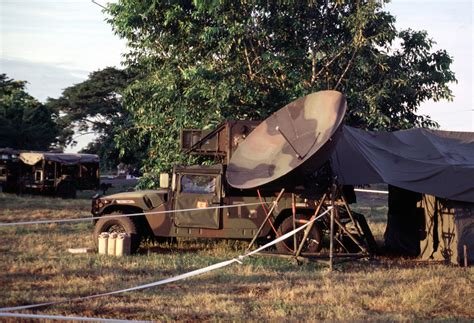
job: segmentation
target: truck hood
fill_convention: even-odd
[[[145,198],[151,201],[154,207],[161,205],[165,200],[164,195],[168,194],[168,190],[142,190],[144,191],[123,192],[101,197],[104,199],[110,200],[121,201],[120,200],[124,202],[134,200],[138,205],[139,206]],[[120,204],[130,204],[128,203],[117,203]]]
[[[125,198],[129,199],[140,198],[146,195],[151,198],[151,196],[156,195],[162,195],[168,193],[167,190],[140,190],[142,191],[122,192],[105,196],[102,198],[113,199],[120,199]]]

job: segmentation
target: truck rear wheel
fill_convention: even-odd
[[[320,251],[322,247],[322,237],[323,235],[322,230],[318,223],[314,223],[309,235],[303,247],[302,252],[311,253],[315,253]],[[279,243],[276,244],[276,248],[278,252],[285,253],[294,253],[303,239],[305,230],[300,230],[296,235],[296,242],[297,244],[295,249],[294,242],[294,237],[292,236]],[[291,216],[285,219],[278,228],[277,232],[279,236],[283,235],[293,230],[293,217]],[[298,220],[302,220],[307,218],[297,214],[296,219]],[[296,227],[302,226],[297,220]]]
[[[95,226],[94,233],[94,241],[97,246],[98,244],[98,239],[99,235],[103,232],[112,233],[129,233],[131,240],[131,244],[130,251],[133,255],[138,249],[141,241],[141,237],[138,231],[135,222],[131,218],[127,217],[118,217],[116,218],[108,217],[106,218],[102,218],[98,220]],[[122,215],[125,213],[116,211],[106,215],[108,216],[117,215]]]
[[[67,181],[65,181],[60,183],[57,189],[56,195],[64,199],[75,199],[77,194],[77,191],[75,186],[73,182]]]

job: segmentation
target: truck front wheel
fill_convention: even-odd
[[[141,237],[138,231],[135,222],[131,218],[127,217],[121,217],[113,218],[108,216],[121,215],[125,214],[121,212],[113,212],[110,214],[107,213],[107,218],[102,218],[98,220],[95,226],[94,233],[94,240],[96,245],[98,245],[98,239],[99,235],[103,232],[112,233],[127,233],[130,235],[131,241],[130,251],[133,255],[138,249],[141,241]]]
[[[303,246],[302,252],[311,253],[315,253],[320,251],[322,247],[322,235],[323,237],[322,228],[315,222]],[[288,238],[283,241],[276,244],[276,248],[278,252],[285,253],[294,253],[299,246],[304,236],[304,229],[296,233],[296,249],[294,243],[294,237],[292,236]],[[279,236],[283,235],[293,230],[293,217],[291,216],[285,219],[278,228],[277,232]],[[301,224],[306,218],[300,215],[296,215],[296,227],[302,226]]]

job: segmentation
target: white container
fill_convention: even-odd
[[[116,243],[117,237],[117,233],[111,233],[109,236],[108,240],[107,253],[109,255],[115,255]]]
[[[169,174],[167,173],[160,173],[160,188],[162,188],[167,189],[169,186]]]
[[[92,248],[69,248],[68,251],[69,253],[74,254],[81,254],[90,253],[94,252],[94,249]]]
[[[108,239],[109,235],[107,232],[103,232],[99,235],[98,240],[98,253],[101,254],[107,254],[108,246]]]
[[[120,233],[117,238],[116,241],[115,255],[119,257],[130,254],[130,244],[131,242],[130,235],[126,233]]]

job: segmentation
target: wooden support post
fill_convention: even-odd
[[[283,194],[285,190],[284,187],[280,192],[269,211],[265,219],[260,226],[249,245],[247,248],[247,252],[252,247],[262,230],[266,223],[270,217],[274,209],[283,195]]]

